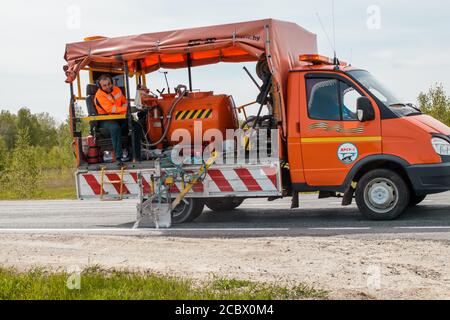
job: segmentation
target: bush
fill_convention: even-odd
[[[30,135],[27,128],[19,129],[15,148],[13,152],[7,168],[4,180],[2,185],[7,185],[9,192],[17,196],[22,199],[26,199],[36,197],[41,191],[39,187],[39,182],[41,174],[38,166],[37,155],[35,148],[31,146],[30,139]]]
[[[21,108],[16,115],[5,110],[0,111],[0,199],[40,198],[52,194],[59,195],[63,190],[66,194],[73,186],[73,172],[75,168],[75,159],[72,148],[72,137],[68,121],[61,124],[56,124],[55,120],[47,113],[32,114],[28,108]]]
[[[423,113],[425,113],[439,120],[449,126],[450,126],[450,97],[447,96],[442,84],[436,84],[435,86],[431,87],[427,93],[420,93],[418,98],[419,106]]]
[[[5,141],[0,136],[0,179],[3,172],[6,168],[7,162],[7,156],[8,152]]]

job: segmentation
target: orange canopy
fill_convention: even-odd
[[[121,67],[126,60],[132,72],[143,70],[147,73],[163,68],[184,68],[188,66],[188,52],[191,59],[191,66],[197,66],[225,62],[246,62],[266,59],[273,76],[275,89],[281,96],[281,111],[284,125],[284,110],[287,76],[290,70],[305,63],[299,61],[299,55],[307,53],[317,53],[317,44],[315,35],[293,23],[270,19],[196,28],[103,39],[67,44],[64,58],[68,62],[64,69],[67,78],[66,83],[74,81],[79,71],[86,66],[108,68]]]

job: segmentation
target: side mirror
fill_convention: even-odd
[[[357,101],[357,116],[359,121],[362,122],[371,121],[375,119],[375,112],[373,107],[368,97],[359,97]]]

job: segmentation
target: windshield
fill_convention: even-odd
[[[352,76],[367,89],[377,98],[399,117],[406,116],[421,114],[420,110],[416,109],[410,104],[406,104],[402,102],[393,94],[387,89],[372,75],[368,72],[363,70],[358,70],[356,71],[349,71],[348,73]]]

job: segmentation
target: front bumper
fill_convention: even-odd
[[[450,162],[445,162],[445,163],[430,165],[413,165],[406,168],[407,173],[409,177],[416,194],[419,195],[424,195],[445,192],[450,190]]]

